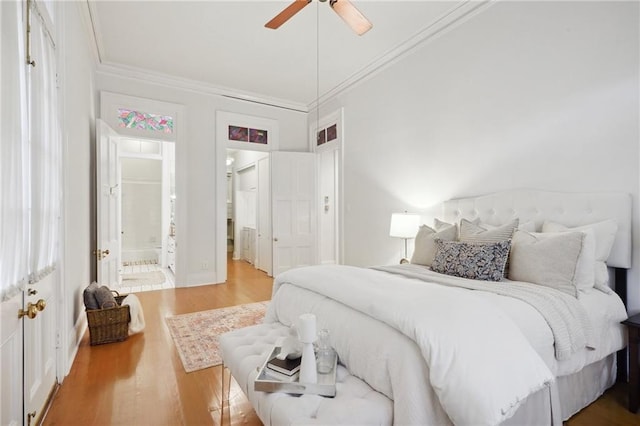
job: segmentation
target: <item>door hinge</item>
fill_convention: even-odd
[[[35,419],[36,415],[36,411],[34,410],[33,412],[29,413],[27,413],[27,426],[31,426],[33,420]]]
[[[58,330],[58,332],[56,332],[56,336],[55,345],[56,349],[62,348],[61,347],[61,334]]]

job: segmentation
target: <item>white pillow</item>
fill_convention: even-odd
[[[613,220],[606,220],[600,222],[571,228],[558,223],[546,221],[543,223],[542,232],[580,231],[591,230],[593,234],[595,242],[595,267],[594,265],[595,284],[599,286],[608,285],[609,277],[606,262],[609,256],[614,243],[618,227],[617,223]]]
[[[535,222],[531,221],[526,221],[528,222],[520,223],[517,227],[517,229],[529,232],[536,232],[536,226]],[[494,225],[482,222],[479,223],[480,226],[489,230],[497,228],[502,225]]]
[[[461,241],[470,242],[495,242],[508,240],[512,238],[514,231],[518,226],[519,220],[515,219],[508,223],[491,229],[473,223],[465,219],[461,219],[458,239]]]
[[[415,245],[413,254],[411,258],[411,264],[421,264],[419,265],[431,266],[435,256],[437,246],[434,239],[438,239],[446,241],[451,241],[456,240],[457,230],[455,225],[450,225],[437,231],[426,225],[421,225],[415,239]]]
[[[528,222],[521,223],[519,224],[517,229],[524,231],[531,232],[536,232],[536,225],[534,221],[526,221]]]
[[[576,297],[578,293],[577,276],[576,271],[582,250],[585,232],[531,233],[524,231],[516,230],[512,240],[509,270],[509,278],[513,280],[528,282],[550,287]]]
[[[437,218],[435,218],[434,221],[434,227],[436,231],[439,231],[450,227],[453,226],[455,227],[456,225],[442,221]]]

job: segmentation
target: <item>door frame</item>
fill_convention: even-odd
[[[335,186],[337,194],[335,194],[335,200],[337,216],[335,227],[336,249],[336,256],[338,264],[344,264],[344,240],[343,235],[345,210],[344,195],[344,141],[345,137],[344,128],[344,108],[341,107],[332,112],[309,122],[309,145],[310,151],[317,154],[328,151],[337,151],[337,158],[338,164],[336,168],[335,178],[337,182]],[[317,130],[325,128],[335,123],[337,127],[337,138],[331,142],[327,142],[318,146],[317,143]],[[317,207],[318,211],[317,213],[319,219],[324,205],[318,198]],[[317,188],[317,195],[320,196],[320,167],[318,167]],[[321,239],[317,238],[318,245],[317,250],[319,257],[321,252]],[[318,218],[318,236],[322,233],[320,226],[320,221]]]
[[[226,228],[227,208],[226,203],[227,195],[227,179],[226,154],[228,148],[243,150],[272,152],[278,150],[279,142],[279,124],[277,120],[225,111],[217,109],[216,113],[215,150],[216,155],[215,166],[215,188],[214,192],[216,216],[215,220],[216,238],[215,245],[216,273],[216,283],[224,283],[227,278],[227,245],[226,238],[227,232]],[[264,144],[244,142],[240,142],[229,139],[228,129],[230,125],[256,129],[268,130],[268,143]]]
[[[105,91],[100,91],[100,113],[99,118],[103,120],[122,137],[140,140],[167,141],[174,143],[175,191],[176,198],[175,209],[176,246],[184,249],[176,249],[175,287],[186,285],[188,273],[185,252],[184,248],[188,247],[187,212],[188,198],[187,183],[187,135],[185,123],[185,108],[181,105]],[[143,111],[172,116],[174,120],[173,133],[153,132],[148,130],[120,127],[117,112],[117,108],[127,108],[138,111]],[[92,233],[92,247],[96,248],[95,228]]]

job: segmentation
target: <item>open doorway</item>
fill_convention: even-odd
[[[174,273],[175,269],[175,225],[174,221],[175,179],[174,144],[169,142],[146,140],[122,139],[119,144],[118,170],[121,195],[120,212],[121,253],[120,282],[119,291],[126,293],[163,289],[175,287]]]
[[[247,262],[268,275],[272,276],[271,215],[269,153],[262,151],[227,149],[227,244],[228,258],[230,262]]]

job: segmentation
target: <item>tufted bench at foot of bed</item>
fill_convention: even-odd
[[[253,384],[259,369],[279,339],[288,335],[289,328],[279,323],[269,323],[240,329],[220,335],[220,345],[224,366],[229,369],[232,375],[248,398],[262,422],[268,426],[292,425],[296,424],[337,425],[362,425],[366,424],[391,425],[393,420],[393,402],[382,394],[375,391],[363,381],[349,373],[347,369],[339,364],[337,373],[336,396],[332,398],[306,394],[301,396],[282,393],[270,393],[255,391]]]

